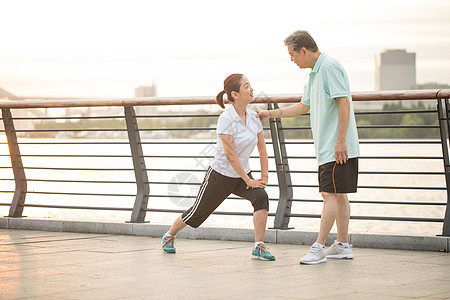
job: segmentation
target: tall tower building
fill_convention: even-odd
[[[153,81],[152,85],[148,86],[140,86],[135,88],[135,97],[156,97],[157,95],[157,86]],[[157,112],[157,107],[155,106],[136,106],[135,109],[137,114],[140,115],[149,115],[153,114]]]
[[[385,50],[384,52],[376,54],[376,82],[375,86],[376,90],[401,90],[416,89],[416,54],[407,52],[403,49],[397,49],[395,50]]]
[[[154,83],[150,86],[140,86],[135,88],[135,97],[156,97],[157,95],[157,87]]]

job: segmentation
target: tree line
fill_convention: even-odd
[[[439,128],[367,128],[367,126],[414,125],[438,125],[437,112],[421,102],[415,102],[410,105],[405,105],[400,101],[384,104],[379,114],[368,114],[356,112],[356,117],[359,139],[378,138],[389,139],[404,138],[414,139],[419,138],[432,139],[439,138]],[[148,118],[138,118],[139,129],[169,128],[209,128],[209,130],[191,130],[167,131],[167,138],[209,138],[215,135],[214,129],[217,122],[217,116],[223,111],[206,112],[208,111],[198,111],[195,115],[214,115],[207,117],[184,117],[176,118],[172,117]],[[95,120],[83,119],[73,122],[66,122],[58,123],[46,121],[35,124],[35,129],[126,129],[125,119],[99,119]],[[309,126],[309,115],[292,118],[288,118],[282,119],[282,124],[285,129],[284,133],[286,139],[311,139],[312,135]],[[30,137],[56,137],[56,132],[38,132],[29,134]],[[269,123],[267,120],[263,122],[263,127],[269,127]],[[266,133],[268,138],[270,133]],[[421,113],[418,111],[426,111]]]

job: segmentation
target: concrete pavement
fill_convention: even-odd
[[[267,245],[276,257],[274,262],[256,261],[249,258],[253,242],[183,239],[176,239],[177,253],[172,255],[161,252],[160,238],[126,235],[96,234],[0,229],[0,299],[209,299],[312,299],[316,298],[331,299],[450,299],[450,254],[438,252],[354,248],[355,260],[330,260],[326,263],[312,266],[298,264],[298,259],[309,250],[309,246],[268,243]]]

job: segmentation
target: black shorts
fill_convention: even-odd
[[[358,158],[351,158],[344,164],[338,164],[335,162],[330,162],[319,166],[318,174],[319,182],[319,192],[338,193],[354,193],[357,191],[358,171]]]
[[[232,193],[250,201],[253,207],[255,212],[262,209],[269,209],[269,199],[265,190],[261,188],[249,189],[246,188],[247,186],[245,182],[242,178],[234,178],[222,175],[210,167],[209,167],[206,173],[204,180],[201,185],[196,199],[192,207],[190,208],[182,214],[182,218],[183,222],[192,227],[196,228],[202,224],[227,197]],[[247,175],[253,179],[251,172]]]

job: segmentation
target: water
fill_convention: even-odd
[[[29,183],[26,204],[65,205],[96,207],[109,207],[132,208],[135,196],[98,196],[35,194],[31,191],[50,192],[100,193],[133,195],[137,192],[133,183],[62,183],[34,181],[31,179],[134,181],[134,173],[130,171],[75,171],[29,170],[25,171]],[[436,235],[441,233],[443,223],[419,222],[373,221],[350,220],[350,232],[422,235]],[[445,206],[351,204],[353,216],[386,216],[444,218]],[[433,203],[443,203],[447,201],[445,191],[434,191],[382,189],[364,189],[360,188],[356,194],[349,194],[350,200],[411,201]],[[23,157],[24,167],[125,168],[132,168],[131,158],[57,158]],[[58,219],[117,221],[121,222],[130,220],[131,211],[108,211],[35,208],[25,208],[24,215],[30,217]],[[20,146],[22,155],[33,154],[130,155],[129,145],[24,145]],[[445,187],[444,175],[359,175],[359,186],[412,186]],[[360,171],[416,171],[443,172],[443,160],[371,160],[361,159],[360,164]],[[440,144],[428,145],[371,145],[361,144],[361,156],[374,156],[378,155],[393,156],[442,156]],[[215,145],[143,145],[144,155],[214,155]],[[192,159],[146,158],[146,168],[176,168],[205,170],[208,165],[209,159]],[[147,173],[150,181],[179,182],[201,183],[204,175],[204,171],[196,172],[155,171]],[[197,196],[198,186],[186,185],[150,184],[151,195],[188,196]],[[252,217],[241,217],[212,215],[204,224],[210,226],[239,227],[252,228]],[[149,208],[186,209],[193,202],[192,198],[169,197],[150,197]],[[227,199],[217,210],[228,211],[253,212],[250,203],[244,200]],[[319,219],[291,218],[290,226],[299,230],[318,231]],[[320,214],[322,203],[293,202],[292,213]],[[315,159],[289,159],[290,170],[317,170],[317,164]],[[294,156],[314,156],[313,145],[288,145],[287,150],[288,154]],[[148,212],[146,219],[152,223],[170,224],[177,215],[172,213],[158,213]],[[294,188],[294,199],[321,199],[317,188]],[[317,174],[292,174],[292,184],[317,184]],[[14,182],[1,180],[0,190],[14,190]],[[278,199],[278,186],[266,188],[270,198]],[[12,169],[0,169],[0,178],[12,178]],[[0,193],[1,203],[10,203],[13,194]],[[10,166],[9,157],[0,157],[0,166]],[[270,173],[269,184],[277,184],[277,179],[275,173]],[[259,169],[259,159],[251,159],[252,169]],[[270,202],[270,212],[275,213],[277,204],[274,200]],[[21,139],[21,142],[37,141],[49,142],[54,140]],[[0,207],[0,213],[7,216],[9,207]],[[0,153],[8,153],[7,145],[0,145]],[[270,160],[268,169],[275,170],[274,161]],[[269,156],[272,155],[272,145],[267,145]],[[273,226],[273,216],[268,221],[268,227]],[[80,142],[93,142],[89,140],[69,140]]]

